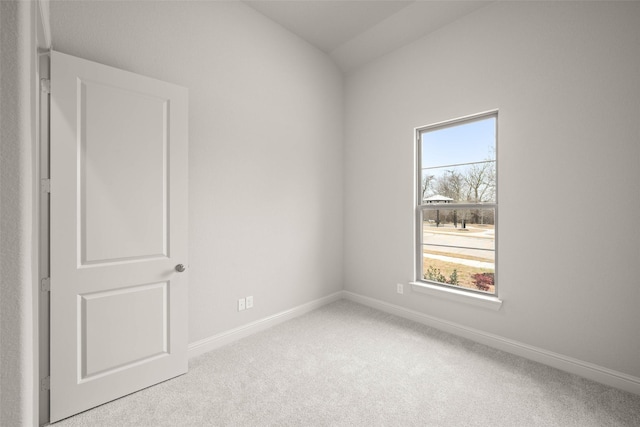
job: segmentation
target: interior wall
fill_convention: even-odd
[[[327,56],[240,2],[88,2],[58,1],[50,3],[53,49],[184,86],[189,89],[189,150],[190,270],[189,317],[190,343],[330,294],[342,289],[343,188],[342,75]],[[237,298],[253,295],[255,308],[237,313]]]
[[[497,2],[351,73],[346,77],[345,222],[345,286],[347,290],[640,378],[640,335],[636,332],[639,324],[640,228],[637,223],[640,212],[640,32],[640,2]],[[498,312],[416,293],[405,285],[405,295],[396,294],[396,283],[407,283],[414,278],[414,128],[495,108],[499,109],[498,176],[499,225],[498,248],[499,295],[505,302]]]
[[[34,423],[35,408],[34,379],[35,358],[33,309],[34,249],[33,179],[35,122],[34,118],[37,89],[35,85],[36,23],[36,6],[34,2],[11,1],[0,1],[0,340],[0,425],[7,426],[30,425]]]

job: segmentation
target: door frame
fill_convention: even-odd
[[[49,277],[49,192],[43,192],[42,179],[49,179],[49,94],[43,91],[42,80],[50,80],[50,52],[52,45],[52,37],[50,25],[50,0],[37,0],[35,7],[35,27],[33,31],[35,39],[35,70],[36,80],[33,84],[36,92],[34,110],[35,131],[33,161],[33,225],[34,229],[32,298],[33,316],[33,394],[32,406],[33,421],[35,425],[42,426],[49,423],[49,390],[45,387],[50,373],[49,366],[49,323],[49,291],[43,291],[43,279]]]
[[[50,50],[38,52],[38,93],[37,124],[38,128],[35,159],[36,163],[35,172],[36,178],[34,183],[38,197],[34,197],[36,205],[36,217],[38,234],[37,251],[37,269],[38,273],[35,277],[35,285],[34,294],[37,300],[37,321],[34,325],[37,329],[37,352],[34,362],[36,369],[34,379],[36,386],[34,393],[36,397],[35,409],[39,426],[49,423],[49,415],[50,393],[48,388],[50,349],[49,333],[50,325],[50,294],[47,286],[50,270],[49,224],[50,220],[49,209],[50,195],[47,184],[49,177],[49,151],[50,143],[49,132],[50,124],[49,117],[50,95],[47,91],[47,86],[50,76]]]

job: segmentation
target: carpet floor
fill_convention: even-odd
[[[345,300],[341,300],[191,360],[189,373],[54,424],[58,427],[87,426],[493,426],[640,426],[640,396],[615,389],[401,318]]]

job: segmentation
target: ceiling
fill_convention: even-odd
[[[492,2],[491,1],[473,0],[469,1],[435,0],[259,0],[244,0],[248,5],[331,56],[343,71],[349,71],[438,29]]]

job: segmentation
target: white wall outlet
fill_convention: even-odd
[[[250,296],[246,297],[246,309],[249,309],[253,307],[253,296]]]
[[[397,293],[399,294],[403,294],[404,287],[403,284],[399,283],[397,283]]]
[[[242,298],[238,300],[238,311],[242,311],[245,310],[246,304],[245,298]]]

